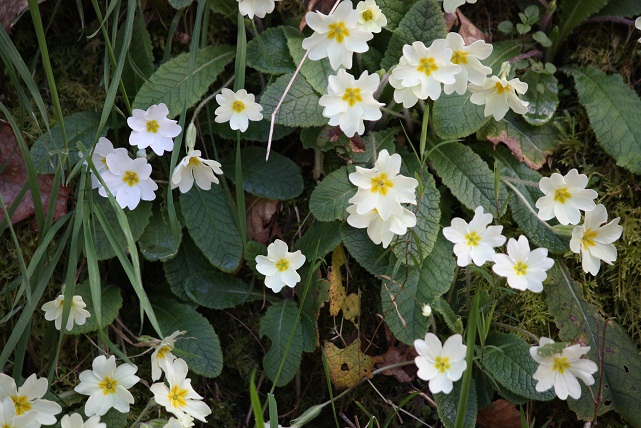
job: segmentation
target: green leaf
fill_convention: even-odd
[[[349,180],[349,175],[350,171],[347,166],[343,166],[325,177],[314,189],[310,197],[309,206],[310,210],[317,220],[322,221],[345,220],[348,215],[346,210],[349,204],[347,201],[355,195],[357,188]]]
[[[382,275],[387,271],[390,263],[389,256],[383,248],[379,245],[374,244],[367,234],[366,229],[356,229],[344,223],[341,228],[341,237],[346,248],[354,259],[365,269],[373,275]]]
[[[194,309],[184,304],[177,303],[175,300],[162,298],[153,299],[153,307],[162,331],[168,335],[178,330],[186,331],[184,338],[176,342],[174,353],[177,357],[184,359],[192,372],[210,378],[216,377],[221,373],[223,366],[223,356],[218,336],[209,321]]]
[[[407,12],[399,23],[397,28],[393,32],[392,37],[390,41],[381,64],[381,68],[388,70],[393,66],[398,63],[404,45],[411,44],[416,41],[421,41],[428,47],[434,40],[445,37],[447,33],[443,13],[439,4],[436,0],[418,0]]]
[[[163,269],[168,283],[172,292],[181,299],[186,301],[190,300],[185,289],[186,284],[185,279],[196,273],[209,270],[212,266],[208,259],[202,253],[188,234],[183,237],[181,245],[175,257],[163,263]]]
[[[312,318],[311,316],[304,312],[301,312],[301,318],[300,320],[302,329],[303,339],[303,351],[309,353],[313,352],[317,349],[319,334],[316,322]]]
[[[120,412],[114,408],[111,408],[106,414],[100,417],[100,422],[105,423],[107,428],[125,428],[129,426],[128,418],[129,414]]]
[[[531,169],[539,169],[545,164],[547,157],[558,147],[559,143],[557,142],[558,132],[557,128],[552,124],[540,126],[531,126],[518,115],[509,112],[501,121],[491,121],[477,133],[477,139],[487,139],[496,145],[500,143],[504,143],[520,161],[525,162]]]
[[[461,95],[454,93],[450,95],[442,94],[434,103],[432,116],[434,128],[438,136],[444,139],[455,139],[465,137],[475,132],[491,119],[484,116],[484,106],[475,105],[470,102],[471,92],[467,91],[465,94]],[[492,68],[494,74],[498,74],[503,62],[519,54],[521,48],[520,44],[511,41],[509,42],[501,42],[493,44],[493,52],[483,63]]]
[[[174,241],[174,236],[168,218],[165,213],[161,211],[159,205],[155,204],[153,209],[150,221],[139,240],[140,251],[147,260],[154,261],[164,261],[175,257],[178,251],[182,237],[182,229],[179,230],[178,238],[178,242]]]
[[[454,196],[465,206],[472,211],[481,206],[496,217],[505,212],[507,199],[507,193],[504,187],[499,187],[499,194],[495,195],[495,181],[494,174],[483,160],[467,146],[457,142],[453,142],[439,147],[432,151],[433,166],[445,185],[449,188]]]
[[[135,210],[124,210],[134,240],[137,241],[143,234],[144,230],[149,223],[152,211],[152,202],[141,201]],[[94,236],[96,255],[99,260],[105,260],[115,257],[116,253],[111,246],[104,230],[95,216],[92,216],[92,221],[95,232]],[[104,213],[107,220],[111,226],[121,246],[126,249],[127,245],[126,238],[119,225],[116,213],[113,209],[107,198],[99,197],[93,197],[93,204],[99,206]]]
[[[528,84],[528,90],[521,98],[529,103],[528,110],[523,116],[526,122],[532,125],[539,126],[548,123],[553,117],[559,104],[558,93],[558,81],[552,74],[545,72],[538,72],[529,70],[520,79]]]
[[[263,366],[267,377],[278,386],[284,386],[292,380],[297,372],[301,363],[304,340],[301,323],[296,321],[298,317],[298,308],[295,302],[291,300],[283,301],[270,306],[260,322],[259,333],[261,337],[266,336],[271,340],[271,346],[263,359]],[[281,365],[283,361],[282,370],[276,380]],[[290,343],[290,337],[293,330],[293,336]]]
[[[274,123],[292,127],[299,127],[322,126],[326,124],[328,120],[322,114],[322,109],[319,103],[320,98],[304,77],[297,75],[278,112]],[[272,83],[267,86],[260,100],[260,104],[265,108],[263,113],[265,117],[270,117],[285,91],[293,75],[291,72],[278,78]]]
[[[208,135],[214,133],[225,139],[235,141],[238,130],[232,130],[228,122],[220,123],[215,123],[215,109],[209,107],[209,110],[202,113],[199,117],[201,128],[201,132]],[[243,140],[247,141],[268,142],[270,126],[270,118],[266,117],[260,121],[249,121],[248,129],[242,133]],[[273,140],[276,141],[294,132],[294,128],[278,125],[274,126]],[[211,114],[208,117],[207,113]]]
[[[63,118],[68,144],[68,152],[65,148],[60,125],[52,126],[49,133],[44,134],[36,140],[30,150],[33,162],[39,174],[54,174],[59,162],[62,162],[62,166],[63,170],[67,170],[67,159],[69,159],[72,165],[78,162],[79,158],[77,146],[78,141],[88,148],[93,147],[101,116],[100,114],[94,111],[82,111]],[[105,136],[111,125],[105,125],[101,132],[100,136]]]
[[[431,305],[433,312],[440,314],[450,330],[454,333],[460,333],[457,330],[457,323],[459,319],[452,309],[447,301],[441,297],[438,297]]]
[[[390,31],[395,30],[412,5],[416,3],[416,0],[406,0],[402,1],[394,0],[377,0],[376,4],[378,5],[387,19],[387,24],[384,28]]]
[[[568,1],[560,2],[560,10],[557,16],[560,29],[558,41],[561,43],[565,40],[580,23],[603,8],[608,2],[608,0],[583,0],[581,1]]]
[[[283,201],[293,199],[300,195],[304,188],[303,179],[298,165],[288,158],[272,150],[269,159],[265,161],[266,149],[259,147],[248,147],[241,151],[243,183],[245,191],[259,197]],[[228,171],[228,175],[234,182],[235,174],[235,164],[232,158],[225,166],[225,171]]]
[[[337,221],[331,222],[315,222],[296,243],[293,249],[300,249],[309,262],[316,253],[318,258],[323,258],[335,248],[341,241],[340,229],[341,223]]]
[[[422,315],[422,309],[425,304],[433,304],[435,300],[448,291],[453,283],[456,266],[452,252],[452,245],[440,235],[432,252],[424,261],[420,269],[412,268],[407,270],[402,266],[393,277],[391,267],[387,272],[389,279],[384,279],[381,288],[381,301],[384,318],[387,324],[398,340],[412,346],[415,339],[424,337],[428,329],[430,319]]]
[[[641,3],[636,0],[610,0],[607,5],[596,14],[598,16],[613,16],[635,18],[641,15]]]
[[[446,428],[453,428],[455,424],[457,409],[461,392],[461,381],[454,382],[452,393],[447,394],[441,393],[434,394],[434,399],[437,405],[438,414],[442,422]],[[478,410],[475,381],[472,378],[469,391],[465,417],[463,427],[468,428],[474,428],[476,425],[476,419]]]
[[[641,114],[641,99],[629,86],[624,83],[620,74],[616,74],[608,76],[595,68],[589,67],[580,69],[575,68],[566,70],[575,78],[575,86],[579,96],[579,101],[585,108],[599,143],[616,161],[618,165],[627,169],[637,174],[641,174],[641,122],[639,118]]]
[[[327,93],[328,83],[328,77],[337,73],[331,67],[328,59],[324,58],[318,61],[313,61],[308,58],[302,66],[300,72],[306,80],[317,93],[321,95]],[[304,38],[297,29],[290,27],[285,27],[284,32],[287,39],[287,45],[291,56],[295,64],[299,64],[303,58],[306,52],[302,47],[302,42]]]
[[[213,266],[225,272],[234,272],[240,265],[243,253],[243,242],[234,219],[234,214],[231,209],[225,192],[220,185],[214,185],[210,190],[205,191],[195,186],[188,192],[180,195],[180,203],[185,223],[193,240]]]
[[[124,65],[121,79],[124,85],[127,95],[130,99],[137,93],[147,79],[153,74],[154,70],[153,58],[151,40],[142,16],[137,15],[133,24],[133,33],[137,35],[131,38],[127,55],[127,59]],[[124,38],[124,34],[125,26],[122,26],[118,33],[118,38],[114,50],[115,57],[119,57],[120,52]]]
[[[187,93],[187,85],[189,65],[189,53],[182,54],[161,65],[155,73],[142,86],[135,97],[132,107],[145,110],[152,105],[165,103],[169,110],[168,118],[173,118],[182,112],[184,106],[190,107],[196,104],[207,91],[209,87],[217,78],[234,56],[234,46],[214,46],[201,49],[196,53],[196,61],[194,71],[191,77],[190,93]]]
[[[261,255],[267,255],[267,247],[259,242],[253,241],[248,241],[245,246],[244,256],[245,262],[255,275],[261,278],[265,277],[257,271],[256,266],[256,256]]]
[[[169,0],[170,5],[176,9],[182,9],[187,7],[194,1],[192,0]]]
[[[638,416],[638,409],[641,402],[641,361],[639,351],[624,329],[610,318],[606,321],[597,308],[587,302],[582,291],[583,285],[573,280],[570,276],[568,269],[562,262],[557,261],[549,274],[552,280],[546,287],[546,302],[559,330],[561,340],[577,342],[591,347],[586,357],[603,367],[594,375],[595,384],[589,387],[582,384],[582,394],[579,400],[568,398],[569,407],[575,411],[580,419],[593,420],[595,406],[590,389],[595,393],[599,391],[601,378],[603,382],[602,395],[602,403],[597,411],[599,415],[612,410],[627,420],[631,425],[639,427],[641,423]],[[604,356],[600,365],[600,355]]]
[[[516,182],[512,183],[519,195],[510,187],[511,196],[509,203],[512,217],[523,232],[539,247],[548,248],[553,254],[562,254],[569,250],[568,240],[556,234],[552,228],[545,222],[539,219],[536,210],[535,203],[543,194],[537,186],[526,185]],[[500,162],[502,175],[526,182],[538,183],[542,176],[516,160],[506,148],[498,147],[490,153]]]
[[[532,376],[538,368],[538,363],[532,359],[529,352],[530,346],[522,339],[512,334],[506,334],[492,331],[487,338],[482,361],[484,369],[500,384],[513,393],[532,400],[545,401],[552,400],[555,396],[554,391],[536,392],[536,382]]]
[[[192,300],[202,306],[212,309],[226,309],[238,306],[246,302],[252,295],[252,289],[251,285],[231,275],[213,270],[207,270],[196,273],[184,278],[186,293]],[[263,297],[263,292],[253,297]]]
[[[247,44],[247,65],[263,73],[270,74],[282,74],[294,72],[296,68],[289,54],[287,45],[288,41],[285,36],[284,27],[280,26],[275,28],[269,28],[259,34]]]
[[[229,17],[233,14],[234,16],[238,11],[238,4],[237,0],[211,0],[210,3],[211,10],[215,13],[219,13]]]
[[[95,312],[89,284],[76,284],[74,294],[82,297],[87,306],[86,309],[92,315],[86,321],[84,325],[79,325],[75,324],[71,331],[67,334],[76,335],[89,333],[105,327],[111,324],[117,316],[122,306],[123,301],[118,287],[111,285],[102,286],[101,297],[102,325],[99,325],[95,316]]]

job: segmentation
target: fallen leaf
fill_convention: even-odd
[[[247,221],[247,232],[249,240],[255,241],[265,245],[271,243],[273,234],[270,225],[277,212],[279,201],[252,197],[248,194],[247,201],[248,206],[246,215]]]
[[[482,428],[520,428],[521,426],[520,414],[515,405],[503,399],[498,399],[489,406],[478,412],[476,424]]]
[[[444,18],[446,26],[446,31],[449,32],[451,31],[453,27],[457,22],[458,21],[456,13],[444,13]]]
[[[350,138],[349,142],[349,146],[353,153],[364,153],[365,151],[365,144],[360,136],[356,134],[354,137]]]
[[[458,33],[463,39],[466,45],[470,45],[476,41],[481,40],[486,41],[487,39],[485,34],[479,29],[457,8],[456,14],[460,23],[460,27]]]
[[[394,364],[409,361],[413,361],[417,355],[414,350],[414,349],[403,344],[398,348],[394,346],[390,346],[386,352],[382,355],[383,361],[377,365],[380,368]],[[393,376],[400,382],[406,383],[414,380],[417,371],[416,366],[411,365],[409,366],[397,367],[382,371],[381,374],[388,376]]]
[[[0,4],[0,24],[2,25],[6,32],[9,32],[13,21],[23,10],[27,8],[28,4],[28,0],[3,0]]]
[[[336,317],[342,309],[344,318],[352,322],[358,327],[358,325],[355,320],[360,314],[360,293],[353,293],[348,296],[344,287],[342,278],[341,269],[346,263],[346,257],[342,245],[339,244],[332,252],[332,266],[328,269],[329,291],[329,314]]]
[[[371,378],[374,364],[382,361],[382,356],[372,357],[365,354],[360,350],[361,343],[359,338],[358,338],[344,349],[340,349],[330,342],[324,342],[324,349],[331,381],[336,388],[350,388],[358,385],[363,378]]]
[[[11,206],[27,181],[27,170],[18,147],[15,135],[10,125],[6,122],[0,120],[0,193],[7,208]],[[14,224],[35,214],[35,209],[30,189],[28,190],[19,204],[11,219],[11,223]],[[47,209],[53,186],[54,175],[38,175],[37,178],[43,209]],[[71,188],[60,186],[59,193],[54,208],[54,221],[67,213],[67,202],[72,194]],[[0,212],[0,223],[4,218],[4,213]]]

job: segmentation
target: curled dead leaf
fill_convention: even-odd
[[[456,15],[460,23],[460,27],[458,32],[463,39],[466,45],[472,44],[476,41],[480,40],[487,41],[486,35],[478,28],[457,8]]]
[[[360,314],[360,308],[361,298],[360,293],[354,293],[347,295],[342,279],[341,269],[346,263],[346,257],[342,245],[338,245],[333,251],[332,256],[332,264],[328,271],[328,279],[330,284],[329,289],[329,307],[330,315],[337,316],[342,309],[344,318],[352,322],[358,327],[356,319]]]
[[[414,348],[401,344],[398,348],[394,346],[390,346],[382,356],[383,361],[377,365],[380,368],[394,364],[410,361],[413,361],[417,355]],[[382,371],[381,374],[388,376],[393,376],[400,382],[406,383],[414,380],[417,372],[416,366],[408,365],[409,366],[397,367]]]
[[[520,428],[521,426],[520,414],[515,405],[503,399],[498,399],[492,403],[492,404],[478,412],[477,419],[477,425],[482,428]]]
[[[324,349],[331,381],[336,388],[350,388],[359,384],[362,379],[372,377],[373,368],[376,363],[383,361],[382,356],[372,357],[365,354],[360,350],[361,344],[360,339],[358,338],[345,348],[341,349],[330,342],[325,342]]]
[[[272,242],[273,231],[271,225],[273,218],[277,214],[279,201],[261,198],[257,198],[247,195],[247,233],[249,239],[267,245]]]
[[[28,0],[2,0],[0,3],[0,23],[7,32],[10,30],[13,20],[17,18],[22,11],[27,8],[28,4]]]

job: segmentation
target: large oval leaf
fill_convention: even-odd
[[[188,234],[183,237],[179,250],[175,257],[163,263],[163,269],[171,290],[176,296],[187,302],[191,298],[187,295],[185,279],[196,273],[212,269],[212,265],[196,245]]]
[[[356,186],[349,181],[349,175],[350,171],[347,166],[343,166],[325,177],[313,190],[310,199],[309,207],[311,212],[318,220],[322,221],[345,220],[348,215],[346,210],[349,204],[348,200],[354,196],[357,190]]]
[[[536,72],[530,70],[523,75],[521,80],[528,84],[528,90],[521,98],[529,103],[528,108],[528,112],[523,115],[524,120],[532,125],[539,126],[548,123],[553,117],[559,103],[558,94],[558,81],[553,75],[543,71]]]
[[[280,26],[275,28],[269,28],[259,34],[247,44],[247,65],[263,73],[272,74],[283,74],[295,71],[295,66],[288,52],[287,43],[288,41],[285,36],[284,27]]]
[[[319,103],[320,98],[304,77],[298,74],[284,99],[275,118],[275,123],[291,127],[300,127],[321,126],[325,125],[329,120],[322,115],[322,109]],[[293,74],[289,73],[278,78],[272,83],[267,86],[260,100],[260,104],[265,108],[263,113],[265,117],[270,117],[278,104],[289,83],[292,78]]]
[[[163,261],[175,257],[178,251],[182,237],[182,229],[179,230],[178,236],[178,240],[174,240],[174,235],[169,222],[169,219],[165,213],[161,211],[158,205],[154,205],[150,221],[139,240],[140,251],[147,260],[156,261],[158,260]]]
[[[186,292],[192,300],[201,305],[213,309],[223,309],[232,308],[244,303],[252,296],[252,289],[251,285],[231,275],[213,270],[206,270],[191,275],[184,279]],[[263,293],[257,293],[254,297],[263,299]]]

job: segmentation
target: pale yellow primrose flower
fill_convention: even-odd
[[[495,264],[491,267],[495,273],[505,278],[506,276],[508,285],[512,288],[520,290],[529,290],[533,292],[540,292],[544,289],[542,283],[547,277],[546,271],[553,267],[554,261],[547,257],[548,252],[548,248],[540,248],[530,251],[528,239],[522,235],[517,240],[510,238],[507,245],[507,254],[497,254],[492,258]]]
[[[256,256],[256,268],[261,274],[265,275],[265,285],[277,294],[285,286],[293,288],[301,279],[296,270],[301,267],[305,263],[306,258],[299,249],[293,253],[289,252],[287,244],[281,240],[277,239],[267,247],[267,256],[260,255]]]
[[[465,44],[463,39],[458,33],[450,32],[446,37],[446,47],[452,50],[451,62],[461,66],[461,72],[454,75],[455,83],[451,84],[445,84],[443,89],[446,94],[456,93],[462,96],[467,90],[468,82],[477,85],[482,85],[487,75],[493,72],[491,68],[483,65],[480,61],[486,59],[492,53],[493,45],[486,43],[482,40],[478,40],[467,46]]]
[[[86,305],[81,296],[77,295],[73,297],[67,322],[65,327],[67,331],[72,331],[74,324],[80,325],[84,325],[86,321],[91,315],[86,309]],[[57,330],[61,330],[64,304],[64,295],[61,294],[55,299],[44,304],[41,308],[41,310],[45,311],[45,319],[49,321],[54,321],[54,324]]]
[[[241,89],[235,92],[227,88],[223,88],[220,94],[216,95],[216,100],[220,106],[215,111],[215,122],[220,123],[229,122],[232,130],[239,130],[244,133],[249,125],[249,120],[254,121],[259,121],[263,119],[263,108],[260,104],[256,103],[254,94],[248,93],[245,89]]]
[[[618,225],[620,218],[615,218],[610,222],[602,226],[601,225],[607,221],[607,211],[604,205],[598,204],[595,209],[585,213],[584,225],[576,226],[573,230],[570,245],[571,250],[576,253],[581,253],[582,259],[582,267],[585,272],[596,276],[600,269],[600,261],[602,260],[611,266],[617,257],[617,249],[612,243],[620,238],[623,231],[623,227]]]
[[[468,88],[472,93],[470,100],[473,104],[480,105],[485,105],[484,112],[484,117],[493,116],[497,121],[502,119],[511,108],[516,114],[523,114],[527,113],[529,103],[520,99],[517,94],[525,94],[528,88],[527,83],[521,81],[517,77],[508,81],[505,77],[491,76],[485,79],[482,85],[469,84]]]
[[[218,184],[219,180],[215,174],[223,175],[220,163],[216,161],[202,158],[200,150],[196,150],[190,149],[187,154],[177,165],[173,172],[171,181],[172,189],[179,188],[181,193],[185,193],[189,191],[195,182],[197,186],[204,190],[211,190],[211,183]]]
[[[167,366],[172,363],[177,358],[172,353],[176,341],[179,336],[186,333],[185,331],[175,331],[175,332],[161,340],[159,340],[155,346],[151,357],[152,369],[152,380],[155,381],[160,379],[163,371],[166,371]]]
[[[13,378],[1,373],[0,374],[0,402],[8,398],[12,401],[16,417],[29,414],[37,421],[37,424],[50,425],[55,424],[57,420],[55,415],[61,412],[62,408],[58,403],[48,400],[42,398],[46,393],[48,389],[48,380],[45,378],[39,378],[34,374],[30,375],[24,382],[22,386],[18,388]],[[5,427],[0,423],[0,427]]]
[[[315,31],[311,36],[303,40],[302,45],[303,49],[309,50],[309,59],[314,60],[329,58],[331,67],[336,70],[343,66],[348,69],[352,67],[352,57],[354,52],[361,53],[366,52],[369,47],[367,42],[373,38],[373,33],[363,30],[359,25],[360,13],[354,9],[350,0],[343,0],[332,14],[328,15],[318,12],[308,12],[305,17],[307,25]]]
[[[97,171],[100,175],[108,170],[106,159],[107,155],[115,152],[120,153],[127,153],[126,148],[120,148],[114,149],[113,144],[106,138],[100,137],[93,152],[92,160]],[[101,183],[91,170],[90,172],[92,184],[92,189],[96,189],[102,187]],[[78,151],[79,157],[83,158],[83,153]],[[87,161],[83,162],[86,166]]]
[[[5,428],[38,428],[42,425],[37,421],[35,412],[27,412],[26,414],[18,415],[17,416],[13,401],[8,397],[0,401],[0,427]]]
[[[417,376],[424,380],[429,381],[429,388],[432,393],[441,393],[449,394],[453,388],[453,382],[458,381],[467,367],[465,359],[467,348],[462,342],[462,336],[458,334],[449,337],[443,345],[436,335],[431,333],[427,333],[424,340],[420,339],[416,339],[413,343],[418,355],[415,359],[415,363],[418,368]]]
[[[366,1],[361,1],[357,4],[356,9],[360,13],[359,22],[360,28],[368,32],[377,33],[381,32],[382,28],[387,25],[387,19],[375,2],[375,0],[364,0]]]
[[[169,112],[167,107],[163,102],[157,105],[153,105],[146,110],[137,109],[133,109],[132,116],[127,119],[127,124],[132,130],[129,139],[130,144],[141,149],[149,147],[158,155],[162,155],[166,151],[172,151],[174,145],[173,138],[179,135],[182,129],[175,120],[167,119]]]
[[[581,379],[587,386],[595,383],[593,375],[598,369],[597,365],[592,360],[581,358],[591,350],[589,346],[581,346],[577,344],[565,347],[561,353],[555,353],[548,356],[540,352],[545,345],[554,344],[554,340],[544,337],[540,338],[539,346],[534,346],[530,348],[530,355],[539,365],[536,371],[533,375],[534,380],[537,380],[536,390],[540,392],[546,391],[553,387],[558,398],[565,400],[569,396],[575,399],[579,399],[581,395],[581,388],[577,378]]]
[[[566,225],[571,224],[576,225],[581,220],[580,210],[587,212],[595,209],[596,205],[594,199],[598,196],[597,192],[591,189],[586,189],[588,182],[588,177],[584,174],[579,174],[576,169],[572,169],[564,176],[555,172],[549,177],[542,177],[539,182],[539,187],[545,196],[538,199],[535,205],[539,209],[538,216],[541,220],[549,220],[555,217],[561,224]]]
[[[154,191],[158,189],[158,185],[150,177],[152,169],[146,158],[141,158],[131,159],[127,153],[114,152],[106,156],[106,162],[109,170],[104,172],[102,176],[106,186],[113,195],[118,203],[123,209],[127,207],[131,210],[135,209],[139,204],[141,200],[150,201],[154,200],[156,196]],[[105,188],[101,187],[98,193],[104,197],[108,197]]]
[[[414,213],[403,207],[401,215],[392,214],[387,220],[383,220],[378,211],[374,209],[365,214],[358,214],[357,209],[357,205],[351,205],[346,209],[349,214],[347,218],[347,223],[353,227],[358,228],[367,228],[367,233],[370,239],[376,244],[382,244],[383,248],[387,248],[396,235],[402,236],[406,234],[408,228],[416,226],[416,217]]]
[[[93,416],[86,420],[85,422],[80,414],[75,413],[70,415],[64,415],[61,420],[61,428],[107,428],[106,424],[101,422],[99,416]]]
[[[239,10],[242,15],[246,16],[250,19],[253,19],[255,16],[259,18],[264,18],[268,13],[272,13],[275,7],[275,1],[282,1],[280,0],[237,0],[239,6]]]
[[[92,370],[86,370],[79,374],[80,383],[74,389],[77,393],[90,396],[85,404],[85,415],[90,416],[96,415],[103,416],[112,407],[122,413],[129,413],[130,405],[134,403],[134,396],[127,390],[139,382],[140,378],[135,375],[137,368],[134,364],[125,363],[116,367],[115,356],[106,357],[101,355],[93,359]]]

